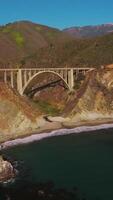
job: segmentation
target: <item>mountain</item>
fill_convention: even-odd
[[[19,66],[28,68],[29,67],[70,67],[101,67],[99,66],[113,63],[113,33],[108,34],[101,36],[93,38],[77,38],[68,34],[67,32],[64,32],[57,29],[26,21],[21,21],[9,24],[0,27],[0,68],[6,67],[5,68],[11,67],[11,68]],[[111,26],[106,25],[102,27]]]
[[[103,25],[92,26],[74,27],[67,28],[63,30],[64,32],[68,33],[68,34],[73,36],[77,38],[91,38],[93,37],[105,35],[113,32],[113,24],[101,24]]]
[[[10,62],[14,63],[23,60],[24,57],[29,57],[37,52],[38,49],[47,47],[48,46],[53,44],[54,43],[61,43],[64,41],[69,39],[70,37],[65,33],[57,29],[41,25],[37,24],[27,21],[18,21],[20,22],[10,23],[8,24],[0,27],[0,61],[1,65]]]

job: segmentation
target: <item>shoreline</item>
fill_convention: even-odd
[[[106,129],[113,128],[113,121],[106,120],[106,123],[105,120],[102,124],[102,121],[101,121],[97,123],[93,121],[94,122],[83,122],[79,124],[80,123],[74,124],[72,127],[71,125],[66,127],[67,126],[65,126],[61,128],[50,130],[45,130],[45,132],[41,132],[39,133],[38,131],[34,133],[28,134],[30,135],[25,135],[22,137],[21,137],[6,141],[0,144],[1,148],[0,150],[8,149],[9,148],[20,145],[27,144],[34,142],[39,141],[46,138],[59,136],[73,134],[78,134],[83,132],[87,132]]]

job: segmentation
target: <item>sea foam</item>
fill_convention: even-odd
[[[88,126],[82,126],[70,129],[61,129],[52,131],[48,133],[49,132],[44,133],[36,134],[31,135],[24,138],[20,138],[8,141],[5,142],[1,144],[1,149],[5,149],[10,147],[18,145],[23,144],[31,143],[32,142],[41,140],[45,138],[49,138],[50,137],[63,135],[76,134],[83,132],[88,132],[98,130],[104,129],[113,128],[113,124],[100,124],[102,125]]]

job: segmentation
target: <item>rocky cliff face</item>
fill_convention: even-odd
[[[31,106],[28,100],[27,100],[23,97],[19,96],[19,94],[18,94],[7,85],[1,82],[0,85],[0,141],[5,140],[9,138],[14,138],[21,134],[25,134],[26,132],[30,132],[29,133],[40,127],[43,123],[43,119],[41,119],[41,113],[37,110],[36,110],[32,107]]]
[[[71,98],[68,102],[64,111],[65,115],[66,116],[71,117],[69,118],[73,121],[83,121],[101,119],[106,119],[113,118],[113,69],[111,68],[106,68],[104,69],[96,70],[92,71],[87,75],[86,79],[81,88],[74,97]]]

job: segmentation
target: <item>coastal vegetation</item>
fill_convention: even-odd
[[[43,100],[42,102],[42,100],[38,100],[35,104],[36,109],[37,108],[39,108],[40,111],[48,115],[54,116],[59,114],[60,113],[60,109],[57,108],[59,107],[50,104],[49,102]]]

